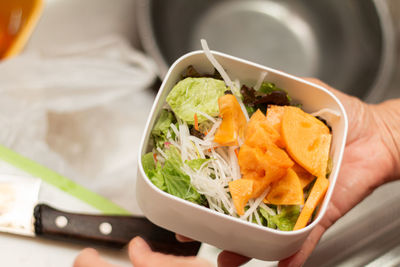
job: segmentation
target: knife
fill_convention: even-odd
[[[95,215],[66,212],[53,208],[46,204],[38,204],[38,200],[41,182],[38,178],[13,175],[0,174],[0,232],[16,234],[34,237],[40,237],[58,240],[81,243],[87,245],[102,246],[116,248],[123,248],[134,236],[140,236],[144,238],[155,251],[170,254],[185,256],[197,255],[201,242],[180,243],[176,239],[174,233],[157,226],[144,217],[136,216],[114,215]]]

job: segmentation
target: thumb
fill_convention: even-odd
[[[208,267],[212,266],[208,261],[195,257],[188,257],[168,255],[157,252],[153,252],[147,243],[140,237],[136,237],[129,243],[129,257],[132,263],[136,267],[164,266],[167,267]]]
[[[89,248],[85,248],[87,249],[82,250],[80,254],[77,257],[74,262],[73,267],[115,267],[117,266],[111,264],[100,258],[99,254],[95,249]]]

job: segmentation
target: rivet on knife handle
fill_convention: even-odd
[[[201,243],[197,242],[181,243],[176,240],[174,233],[159,227],[155,225],[145,218],[132,216],[113,216],[93,215],[70,213],[57,210],[45,204],[40,204],[35,207],[34,215],[35,219],[35,235],[53,239],[72,241],[92,245],[97,245],[118,248],[125,246],[134,236],[140,236],[147,240],[152,248],[157,251],[177,255],[196,255],[199,249]]]

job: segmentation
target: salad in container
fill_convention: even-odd
[[[184,56],[173,65],[162,86],[152,111],[141,146],[137,190],[139,204],[146,216],[155,223],[168,229],[207,243],[248,256],[266,260],[278,260],[291,255],[298,249],[310,231],[324,213],[335,183],[343,151],[347,128],[347,117],[340,102],[327,90],[303,80],[278,71],[209,50],[206,42],[202,40],[203,50]]]

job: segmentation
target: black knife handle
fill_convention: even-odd
[[[120,248],[124,247],[134,236],[142,236],[149,244],[153,250],[165,253],[177,255],[190,256],[196,255],[202,243],[198,242],[182,243],[177,241],[174,233],[157,226],[144,217],[128,216],[91,215],[87,214],[70,213],[61,211],[44,204],[38,204],[35,208],[34,213],[35,223],[34,221],[35,232],[37,236],[53,239],[83,243],[86,245],[93,245]]]

